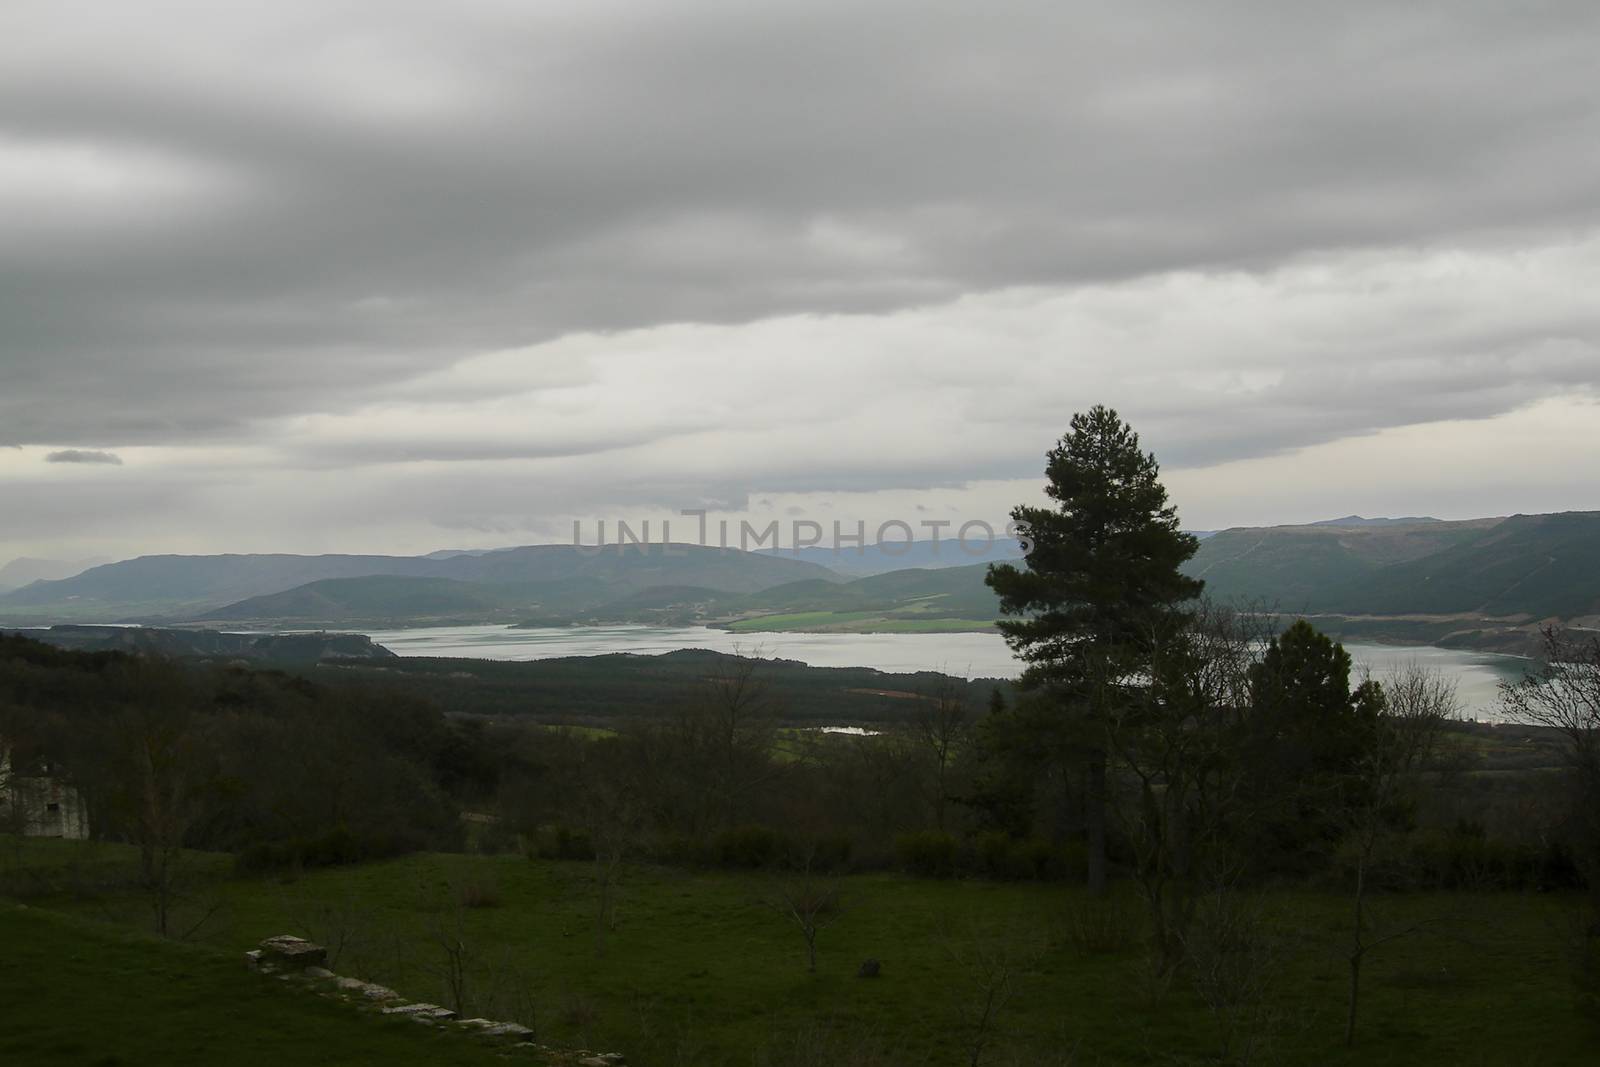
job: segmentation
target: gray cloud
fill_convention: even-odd
[[[950,489],[985,480],[1030,479],[1072,410],[1105,400],[1123,410],[1171,470],[1205,468],[1443,420],[1491,419],[1550,399],[1600,395],[1600,106],[1591,72],[1600,8],[1583,0],[1341,5],[1002,3],[983,8],[928,2],[559,6],[463,0],[445,16],[424,0],[286,0],[252,9],[161,0],[135,6],[11,0],[0,50],[0,426],[2,455],[0,541],[47,543],[54,529],[95,530],[118,508],[115,536],[239,543],[370,548],[377,531],[458,529],[512,537],[566,514],[801,506],[772,495]],[[130,470],[39,475],[37,455],[107,456],[129,448]],[[1386,464],[1370,476],[1426,488],[1429,471]]]
[[[623,11],[592,4],[541,15],[492,3],[465,4],[441,21],[431,5],[287,2],[248,14],[158,4],[132,16],[22,3],[0,54],[0,167],[35,175],[28,212],[0,225],[1,426],[23,443],[93,436],[112,444],[213,440],[246,431],[252,418],[354,407],[378,388],[482,350],[536,342],[575,329],[615,330],[676,321],[738,322],[791,312],[879,312],[1007,286],[1099,282],[1179,268],[1259,267],[1311,251],[1418,242],[1495,243],[1596,222],[1600,132],[1590,68],[1600,9],[1577,0],[1563,4],[1349,4],[1291,11],[1241,3],[1122,11],[1079,4],[1005,4],[976,18],[963,6],[810,4],[736,12],[715,3]]]
[[[68,449],[49,452],[45,457],[45,462],[52,463],[107,465],[122,465],[122,459],[114,453],[104,451]]]

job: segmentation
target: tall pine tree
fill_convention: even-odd
[[[1176,509],[1169,504],[1154,455],[1141,451],[1137,434],[1113,410],[1100,405],[1072,417],[1069,431],[1047,455],[1045,490],[1054,507],[1018,506],[1010,515],[1027,530],[1026,569],[1006,564],[991,566],[986,582],[1000,597],[1003,618],[997,625],[1025,666],[1020,686],[1041,693],[1071,721],[1085,768],[1085,815],[1089,889],[1101,893],[1106,883],[1105,825],[1106,759],[1102,728],[1111,706],[1146,675],[1155,638],[1185,621],[1184,604],[1198,596],[1204,583],[1181,574],[1179,567],[1197,552],[1198,540],[1180,530]]]

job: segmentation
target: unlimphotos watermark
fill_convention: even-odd
[[[745,520],[716,519],[714,541],[712,523],[705,509],[684,509],[678,514],[696,520],[697,532],[692,542],[674,541],[670,518],[659,521],[660,540],[652,540],[652,520],[614,522],[615,541],[607,541],[607,519],[596,520],[593,542],[585,543],[582,520],[573,521],[573,546],[585,555],[596,555],[606,551],[647,553],[653,544],[666,556],[682,556],[690,545],[748,552],[789,553],[797,556],[810,549],[842,555],[849,551],[864,556],[869,549],[893,557],[910,555],[920,541],[927,544],[928,554],[937,559],[946,548],[973,558],[987,557],[994,551],[1000,536],[1017,542],[1024,556],[1033,549],[1027,525],[1013,520],[1005,524],[1000,535],[989,521],[975,519],[956,524],[954,520],[889,520],[879,523],[870,542],[865,520],[857,520],[853,526],[838,520],[831,521],[831,536],[822,523],[808,519],[791,519],[786,549],[782,541],[783,524],[776,518],[761,526]]]

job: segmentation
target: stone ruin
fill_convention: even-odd
[[[426,1002],[411,1002],[392,989],[356,978],[337,975],[326,967],[327,949],[294,935],[278,935],[261,941],[258,948],[244,953],[247,966],[253,971],[289,980],[324,984],[326,994],[387,1016],[409,1019],[425,1025],[443,1026],[499,1044],[513,1045],[541,1056],[545,1063],[589,1067],[622,1067],[624,1060],[622,1054],[556,1049],[534,1043],[534,1031],[517,1023],[478,1018],[460,1020],[454,1010]]]

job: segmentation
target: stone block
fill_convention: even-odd
[[[280,935],[263,940],[258,948],[261,953],[260,963],[275,970],[302,971],[309,967],[325,967],[327,960],[326,948],[292,935]]]

